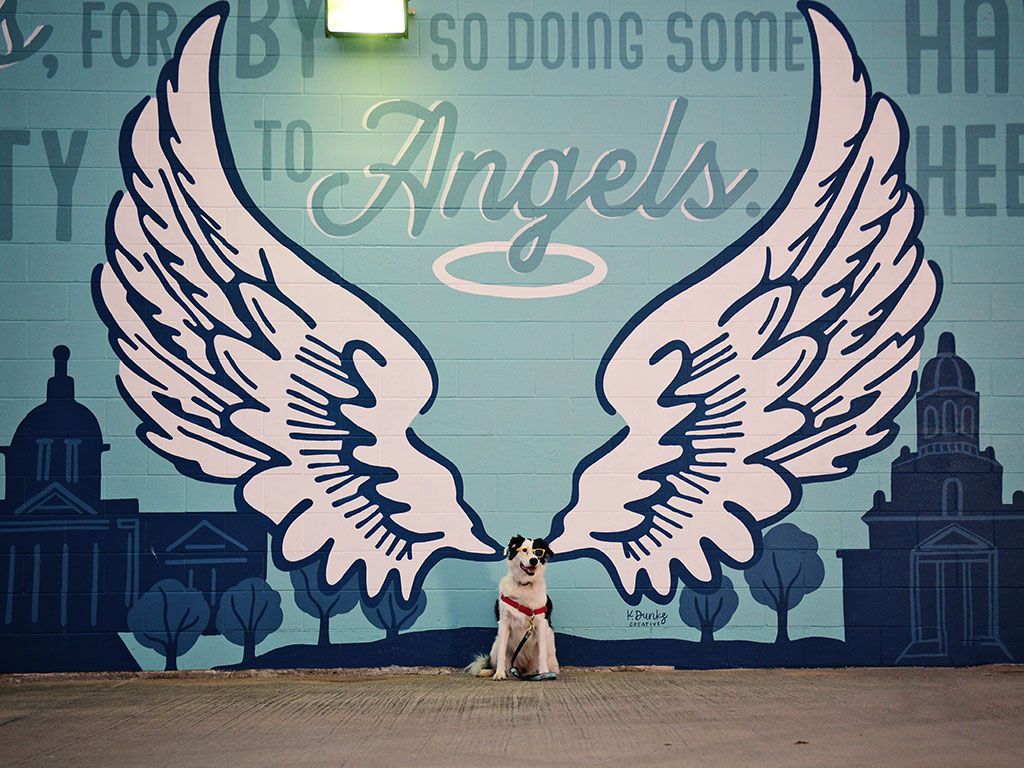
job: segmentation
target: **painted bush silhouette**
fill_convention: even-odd
[[[148,648],[158,651],[165,659],[165,671],[176,671],[178,658],[192,648],[209,621],[210,609],[202,594],[197,590],[186,587],[177,580],[167,579],[159,582],[137,600],[127,615],[128,626],[139,643]]]
[[[318,561],[313,561],[302,568],[291,571],[290,577],[294,590],[294,598],[298,609],[319,620],[318,647],[325,648],[330,646],[329,625],[329,618],[351,611],[359,602],[360,594],[357,589],[348,587],[346,582],[342,582],[338,587],[325,591],[320,589],[319,577],[322,570],[322,564]]]
[[[709,643],[714,641],[714,633],[724,627],[734,615],[739,603],[739,598],[730,579],[723,575],[719,587],[712,592],[703,593],[687,587],[681,590],[679,602],[679,615],[682,621],[689,626],[701,630],[701,643]]]
[[[230,642],[243,647],[242,665],[251,665],[255,660],[255,647],[281,626],[283,619],[280,594],[261,578],[248,578],[223,593],[216,618],[217,629]]]
[[[364,614],[375,627],[385,630],[387,639],[394,639],[400,632],[410,628],[426,609],[427,601],[425,593],[420,591],[415,595],[415,599],[408,605],[404,605],[394,590],[388,590],[381,601],[374,607],[370,607],[363,602],[362,609]]]
[[[804,596],[818,589],[824,581],[824,564],[817,552],[818,542],[814,536],[804,532],[793,524],[784,523],[770,529],[764,536],[764,547],[759,559],[743,573],[755,601],[776,611],[777,617],[777,630],[776,643],[788,642],[788,611],[799,604]]]

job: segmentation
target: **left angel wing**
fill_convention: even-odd
[[[572,501],[556,518],[549,539],[554,552],[596,557],[607,566],[625,599],[636,604],[646,592],[654,600],[669,601],[679,578],[696,585],[714,582],[723,562],[737,566],[751,562],[759,549],[761,528],[797,506],[802,484],[842,477],[855,471],[858,461],[890,444],[898,430],[893,420],[913,394],[924,325],[939,300],[939,269],[924,259],[919,235],[921,204],[903,176],[908,131],[897,107],[884,96],[872,93],[867,75],[838,19],[818,3],[800,3],[811,29],[816,67],[811,122],[797,172],[773,209],[747,234],[708,265],[655,298],[630,321],[613,342],[598,371],[598,395],[607,412],[621,414],[627,426],[577,467]]]
[[[157,97],[145,99],[125,120],[120,151],[126,189],[110,205],[106,262],[96,270],[95,299],[121,363],[118,382],[123,396],[140,418],[139,437],[184,473],[203,480],[235,484],[237,506],[260,511],[273,525],[275,554],[283,568],[323,557],[327,584],[335,585],[357,573],[371,604],[388,590],[409,600],[432,564],[442,557],[487,558],[499,550],[462,497],[461,480],[453,465],[418,439],[410,422],[429,408],[436,391],[436,374],[429,355],[413,332],[377,301],[331,272],[273,226],[250,199],[240,181],[227,142],[217,83],[217,65],[227,5],[217,2],[193,20],[183,32],[175,55],[160,75]]]

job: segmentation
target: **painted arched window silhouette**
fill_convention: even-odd
[[[944,481],[942,491],[942,512],[944,516],[962,516],[963,512],[963,492],[962,483],[957,479],[953,478],[949,478]]]
[[[925,436],[932,436],[938,433],[938,417],[937,410],[931,406],[927,406],[924,411],[924,423],[923,427]]]
[[[952,401],[946,401],[943,406],[942,429],[944,435],[953,435],[957,433],[957,418],[955,406]]]
[[[973,406],[965,406],[962,412],[961,419],[961,429],[966,434],[975,434],[975,418]]]

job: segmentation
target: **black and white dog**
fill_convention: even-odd
[[[521,677],[533,675],[554,675],[559,671],[555,648],[555,638],[551,623],[552,603],[547,594],[544,573],[548,559],[553,555],[544,539],[526,539],[518,534],[510,540],[505,552],[508,562],[508,574],[499,582],[499,596],[495,605],[498,633],[489,655],[480,654],[465,670],[471,674],[481,677],[493,676],[496,681],[506,679],[507,671],[512,665],[512,658],[529,627],[533,625],[533,631],[515,659],[515,668]]]

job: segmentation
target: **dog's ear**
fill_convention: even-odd
[[[535,548],[542,548],[546,551],[542,561],[546,562],[549,559],[553,559],[554,554],[545,540],[541,538],[533,539],[533,544]]]
[[[523,536],[517,534],[511,538],[505,550],[505,556],[510,560],[514,558],[517,551],[522,545],[525,540]]]

